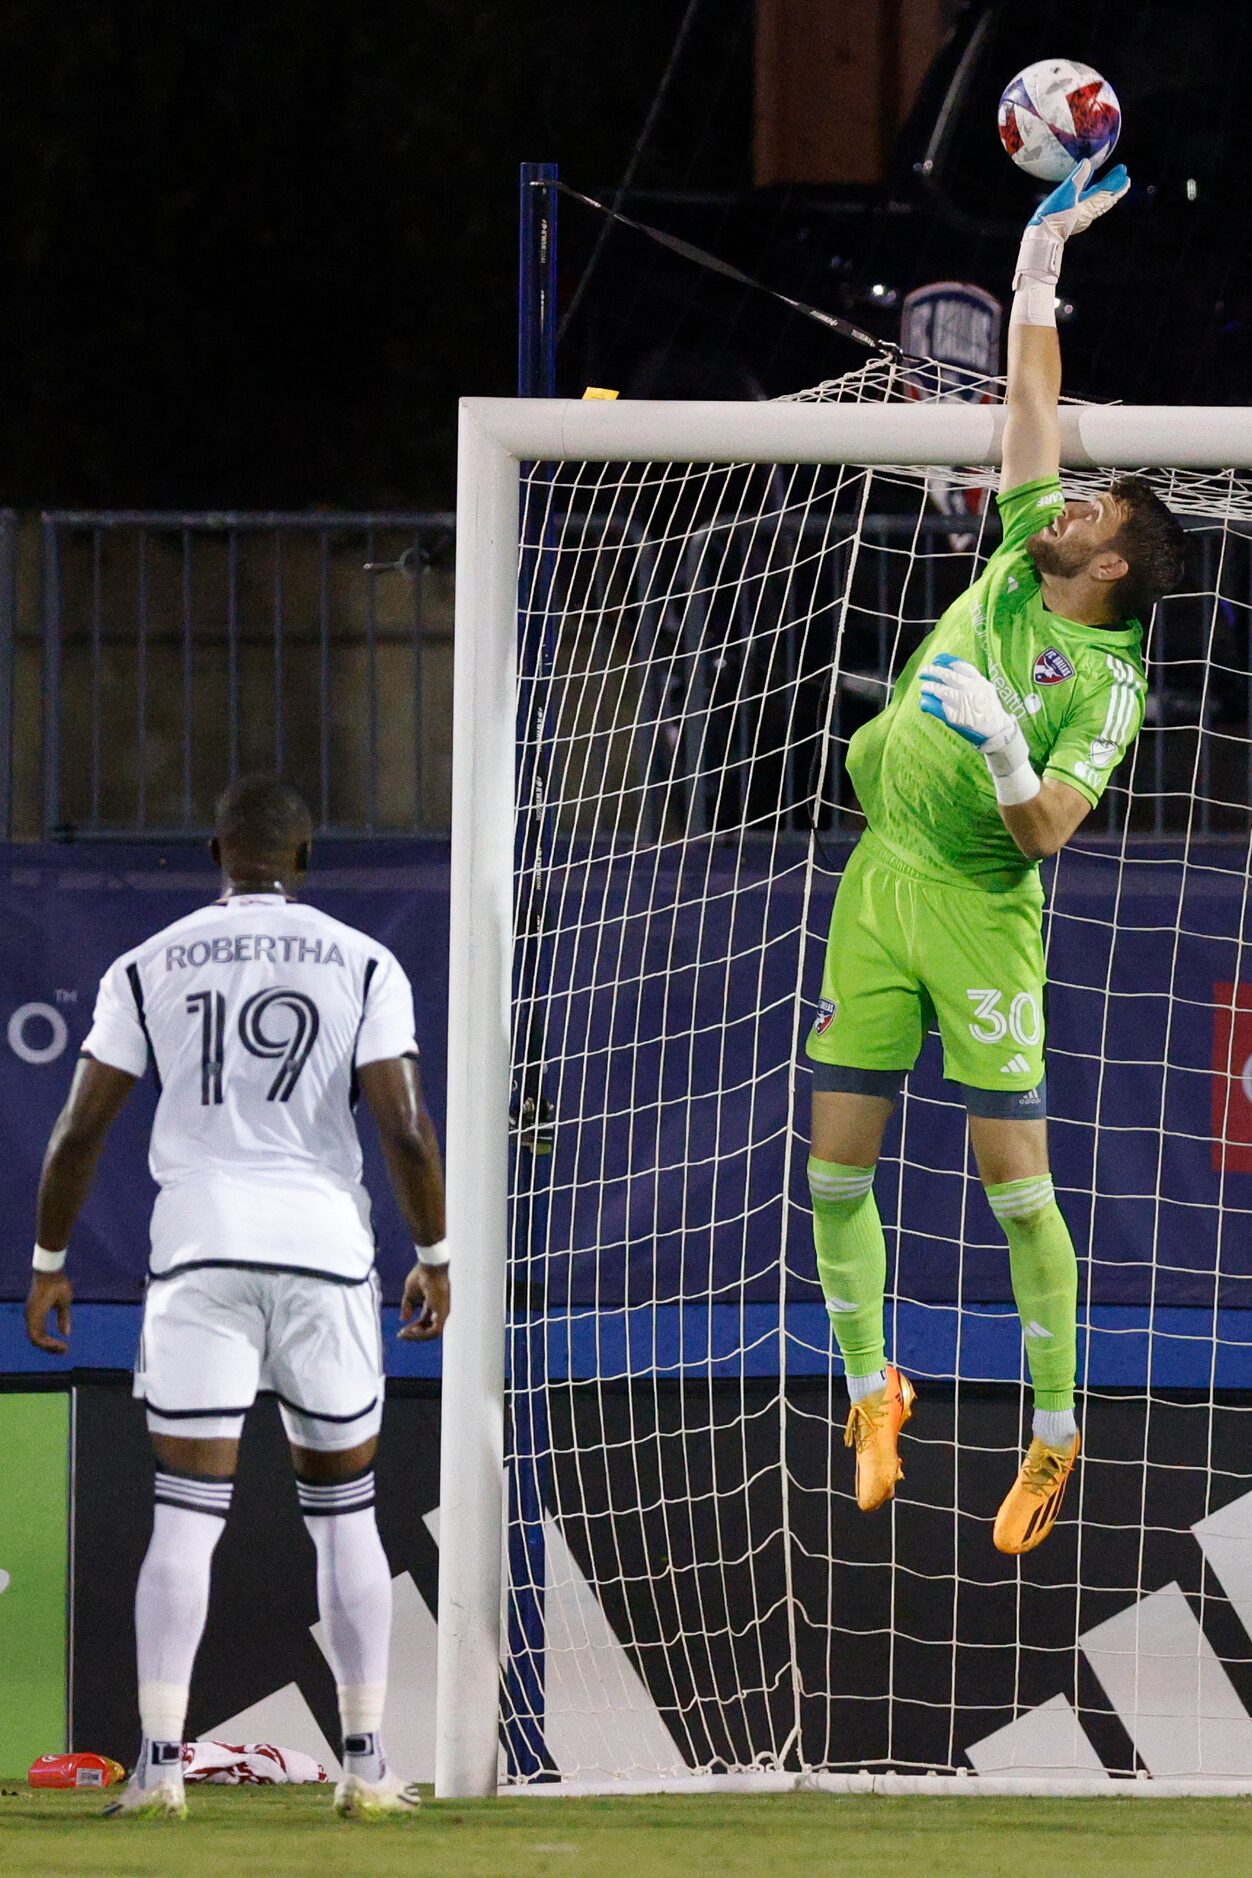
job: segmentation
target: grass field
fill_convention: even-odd
[[[759,1878],[878,1871],[886,1878],[1012,1878],[1043,1871],[1064,1878],[1156,1877],[1246,1878],[1252,1871],[1252,1801],[1036,1801],[836,1797],[817,1794],[556,1800],[516,1799],[470,1803],[432,1802],[412,1821],[365,1827],[338,1822],[330,1812],[330,1789],[202,1789],[193,1793],[188,1823],[102,1820],[100,1794],[32,1793],[17,1781],[5,1781],[0,1796],[0,1871],[18,1878],[344,1878],[625,1878]]]

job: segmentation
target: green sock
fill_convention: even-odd
[[[849,1377],[871,1376],[886,1365],[883,1316],[886,1275],[886,1248],[880,1218],[872,1190],[875,1169],[850,1167],[809,1157],[808,1172],[818,1273],[834,1332]]]
[[[986,1187],[987,1199],[1008,1240],[1012,1286],[1022,1324],[1036,1408],[1046,1411],[1073,1410],[1076,1366],[1077,1261],[1069,1231],[1055,1201],[1052,1179],[1046,1175]]]

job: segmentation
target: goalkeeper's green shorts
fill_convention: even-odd
[[[828,940],[819,1008],[807,1041],[807,1054],[814,1063],[875,1072],[905,1072],[913,1067],[929,1027],[937,1020],[943,1046],[945,1077],[971,1088],[1008,1094],[1036,1089],[1044,1077],[1044,966],[1041,908],[1037,896],[957,887],[927,879],[909,868],[870,831],[853,850],[837,891]]]

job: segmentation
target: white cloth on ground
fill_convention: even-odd
[[[265,1743],[232,1745],[210,1740],[203,1740],[182,1745],[184,1781],[229,1785],[326,1783],[329,1777],[325,1768],[312,1757],[302,1752]]]

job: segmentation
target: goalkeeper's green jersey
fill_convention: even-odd
[[[1002,702],[1021,725],[1035,770],[1075,788],[1093,807],[1141,726],[1146,689],[1139,622],[1103,628],[1072,622],[1046,610],[1039,577],[1024,544],[1064,506],[1059,481],[1052,477],[1022,485],[997,497],[1004,537],[973,586],[948,608],[905,667],[884,710],[852,736],[846,766],[871,828],[897,857],[926,878],[1001,892],[1016,889],[1042,899],[1038,865],[1024,859],[1001,819],[987,763],[973,745],[920,708],[919,669],[942,651],[968,661],[993,682]]]

